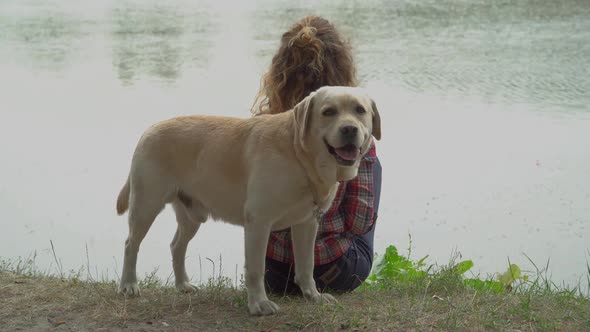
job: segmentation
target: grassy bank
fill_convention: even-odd
[[[191,330],[248,330],[255,331],[318,330],[420,331],[443,330],[481,331],[486,330],[511,331],[590,331],[590,299],[578,289],[561,289],[544,278],[541,273],[527,275],[519,271],[515,264],[494,278],[485,279],[467,278],[464,273],[474,264],[469,261],[452,262],[444,266],[425,266],[424,260],[414,261],[398,254],[394,246],[390,248],[379,260],[370,279],[354,292],[337,296],[339,303],[335,305],[312,305],[298,296],[270,296],[281,308],[278,315],[266,317],[251,317],[247,314],[246,293],[243,287],[236,287],[234,281],[223,278],[211,279],[194,294],[181,294],[151,275],[142,279],[142,296],[138,298],[126,298],[116,293],[117,284],[113,281],[82,281],[78,273],[67,276],[36,272],[33,267],[4,261],[0,266],[0,330],[125,330],[130,331]]]

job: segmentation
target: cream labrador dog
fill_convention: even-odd
[[[185,269],[185,256],[188,243],[208,217],[245,227],[245,284],[247,289],[249,313],[253,315],[269,315],[277,312],[278,306],[267,298],[264,285],[265,257],[270,231],[291,227],[295,262],[295,280],[305,298],[317,303],[336,301],[330,294],[319,294],[313,278],[314,260],[314,243],[318,227],[318,209],[328,210],[337,190],[339,181],[352,180],[357,174],[360,159],[369,149],[372,136],[380,140],[380,117],[375,103],[362,88],[342,87],[323,87],[310,94],[290,111],[275,115],[263,115],[246,119],[212,116],[194,116],[178,117],[155,124],[142,135],[134,153],[128,178],[118,197],[116,210],[120,216],[128,209],[129,234],[125,243],[123,268],[119,292],[129,295],[139,295],[136,273],[137,257],[140,245],[154,220],[167,203],[171,203],[175,212],[178,226],[171,245],[176,286],[179,291],[194,291]]]

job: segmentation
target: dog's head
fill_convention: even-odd
[[[381,137],[380,116],[375,103],[362,88],[338,86],[325,86],[312,93],[294,107],[295,116],[300,144],[305,152],[310,154],[323,165],[333,165],[338,168],[338,181],[349,180],[356,176],[360,159],[369,150],[372,135],[379,141]]]

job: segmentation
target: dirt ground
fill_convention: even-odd
[[[335,305],[316,305],[306,302],[300,297],[270,297],[281,307],[277,316],[253,317],[248,315],[245,291],[235,289],[223,284],[210,284],[193,294],[182,294],[171,288],[158,285],[144,285],[141,297],[127,298],[116,293],[116,283],[84,282],[76,279],[62,280],[58,278],[38,277],[26,277],[0,271],[0,331],[257,331],[487,331],[590,331],[590,301],[557,296],[487,295],[461,290],[446,293],[442,290],[436,291],[411,292],[402,290],[367,290],[337,296],[339,303]]]

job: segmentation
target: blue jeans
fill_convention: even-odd
[[[351,247],[346,252],[346,253],[336,260],[327,264],[314,266],[314,278],[318,289],[335,292],[346,292],[351,291],[360,286],[369,275],[373,261],[373,249],[374,235],[376,220],[372,227],[367,233],[360,235],[354,237]],[[275,293],[287,295],[287,294],[300,293],[299,287],[294,282],[294,268],[293,264],[288,264],[271,259],[267,257],[266,261],[265,284],[268,290]],[[382,168],[378,158],[373,167],[374,202],[375,220],[377,217],[380,198]]]

